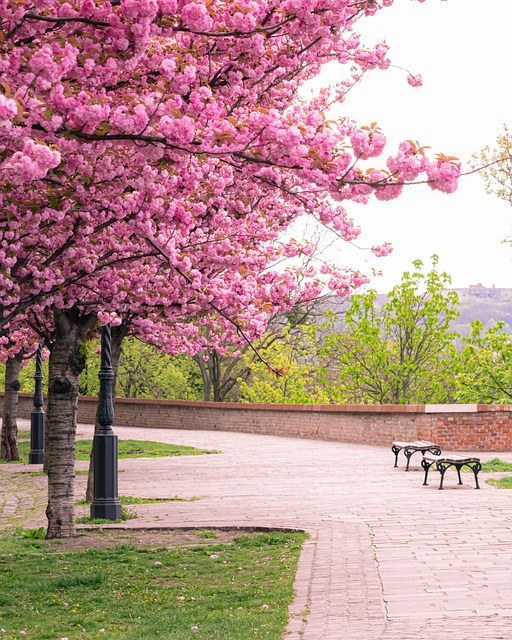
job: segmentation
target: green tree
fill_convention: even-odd
[[[223,354],[209,348],[199,352],[193,357],[200,370],[203,383],[204,401],[212,400],[217,402],[247,400],[249,395],[259,396],[255,389],[249,392],[248,388],[254,383],[256,370],[260,381],[264,379],[279,397],[283,394],[278,389],[283,382],[275,383],[281,376],[273,374],[266,364],[275,365],[278,369],[282,366],[283,358],[290,365],[291,352],[285,355],[281,347],[273,347],[275,343],[294,341],[293,351],[297,352],[297,338],[311,330],[312,324],[323,315],[323,305],[327,296],[321,296],[310,300],[297,302],[292,308],[285,312],[276,313],[270,317],[264,334],[256,343],[246,344],[233,350],[232,346],[226,342]],[[254,400],[255,402],[267,400]]]
[[[282,330],[279,339],[259,350],[265,361],[272,362],[279,373],[275,373],[264,362],[252,360],[247,354],[245,358],[251,373],[249,380],[240,382],[241,402],[281,404],[314,404],[329,403],[331,399],[323,380],[324,370],[319,361],[317,342],[317,328],[313,325],[302,325],[298,328],[287,324]]]
[[[498,322],[484,333],[484,327],[482,321],[474,321],[471,326],[472,332],[470,337],[463,339],[463,346],[460,356],[459,370],[456,376],[456,401],[464,403],[503,404],[512,403],[512,337],[506,333],[506,325],[502,322]]]
[[[213,349],[202,350],[192,357],[199,370],[203,386],[203,400],[216,402],[237,401],[240,396],[240,383],[248,378],[250,374],[250,370],[243,356],[250,349],[247,345],[237,350],[236,354],[222,354]]]
[[[335,361],[338,373],[339,394],[346,402],[376,404],[403,404],[449,402],[452,398],[451,372],[456,354],[453,341],[458,335],[450,330],[450,324],[458,315],[458,298],[455,292],[445,290],[450,281],[448,274],[436,270],[438,259],[433,255],[431,271],[425,275],[422,271],[423,264],[419,259],[413,262],[414,270],[403,274],[401,282],[392,289],[382,307],[377,304],[377,295],[375,291],[352,296],[350,307],[345,316],[345,331],[327,335],[324,353]]]
[[[194,363],[189,356],[169,356],[153,346],[147,344],[134,337],[124,339],[120,362],[117,383],[117,395],[123,397],[144,397],[149,398],[198,400],[202,398],[202,384]]]
[[[190,356],[169,356],[156,347],[143,342],[134,336],[123,338],[118,370],[116,372],[116,397],[174,399],[184,399],[197,400],[202,399],[202,383],[195,364]],[[98,394],[99,388],[98,374],[100,366],[99,341],[95,339],[87,342],[83,347],[86,364],[80,376],[79,393],[85,396],[94,396]]]

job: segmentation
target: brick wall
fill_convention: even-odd
[[[328,405],[255,405],[232,403],[215,403],[118,398],[115,407],[115,425],[150,428],[197,429],[242,432],[320,439],[388,446],[392,440],[432,440],[446,450],[469,451],[512,451],[512,405],[418,405],[396,406]],[[82,397],[79,401],[78,421],[82,423],[94,422],[97,398]],[[32,397],[21,394],[19,401],[19,417],[28,418],[32,409]],[[0,393],[0,408],[4,398]]]

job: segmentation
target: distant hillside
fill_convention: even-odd
[[[454,325],[454,329],[464,336],[470,332],[470,325],[473,320],[478,320],[482,321],[486,329],[499,321],[503,321],[507,326],[507,332],[512,335],[512,288],[489,288],[479,284],[470,286],[468,289],[454,289],[459,296],[460,308],[459,306],[460,316]]]
[[[463,336],[469,335],[471,322],[475,320],[482,321],[485,329],[502,320],[507,326],[507,332],[512,336],[512,288],[488,288],[479,283],[466,288],[451,289],[458,294],[460,316],[453,325],[453,329]],[[322,310],[330,309],[340,317],[340,322],[337,329],[341,330],[343,311],[347,309],[350,301],[344,300],[334,295],[328,297],[321,305]],[[381,306],[386,302],[387,296],[383,294],[377,294],[377,304]]]

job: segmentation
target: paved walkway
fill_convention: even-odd
[[[456,486],[456,473],[450,469],[445,476],[445,491],[438,491],[439,474],[433,472],[430,486],[422,486],[423,472],[417,468],[406,473],[402,456],[399,468],[393,468],[394,458],[391,448],[220,432],[155,430],[115,427],[120,438],[146,439],[223,450],[221,455],[119,461],[119,494],[146,497],[200,498],[196,501],[137,505],[138,519],[125,522],[126,527],[255,526],[303,528],[312,535],[304,547],[296,580],[296,595],[286,638],[290,640],[421,640],[438,636],[503,639],[512,640],[512,491],[500,491],[485,483],[481,473],[481,491],[474,490],[473,474],[463,474],[464,486]],[[16,511],[16,497],[5,482],[4,466],[0,479],[1,527],[12,521]],[[44,525],[43,504],[39,513],[27,513],[34,525]],[[77,476],[77,493],[82,497],[85,477]],[[80,425],[79,432],[84,438],[91,435],[91,427]],[[44,477],[33,500],[44,498]],[[495,457],[496,453],[480,454],[483,460]],[[512,453],[498,456],[512,462]],[[419,463],[419,454],[415,454],[412,465]]]

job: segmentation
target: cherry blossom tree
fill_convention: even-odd
[[[353,241],[360,231],[343,204],[398,197],[406,183],[426,181],[431,188],[450,193],[456,188],[460,167],[456,159],[441,154],[430,160],[423,146],[408,140],[378,168],[365,166],[384,152],[385,136],[375,123],[363,127],[347,117],[331,121],[327,111],[367,70],[388,68],[387,46],[366,47],[354,29],[358,19],[368,19],[391,2],[338,0],[242,0],[235,4],[215,0],[82,0],[74,4],[53,0],[5,1],[0,4],[0,90],[0,287],[0,339],[6,348],[14,326],[21,326],[28,312],[32,320],[49,313],[49,330],[53,332],[47,421],[53,462],[49,469],[49,538],[74,535],[72,464],[78,376],[83,365],[81,341],[102,322],[119,322],[130,312],[141,338],[160,343],[170,352],[194,352],[206,346],[201,326],[209,326],[210,346],[220,346],[228,331],[235,339],[250,340],[260,335],[272,310],[292,304],[297,281],[293,273],[269,268],[282,256],[292,257],[301,250],[293,240],[276,245],[276,241],[297,217],[309,213],[345,241]],[[299,88],[333,59],[349,71],[340,83],[309,100],[299,97]],[[361,273],[325,264],[320,274],[328,287],[343,296],[367,280]],[[321,289],[321,281],[313,275],[303,294],[308,299]],[[372,250],[383,256],[391,249],[386,243]],[[409,84],[418,85],[421,78],[410,74]]]
[[[297,99],[297,89],[331,59],[353,66],[353,78],[363,70],[388,66],[387,47],[366,48],[352,29],[358,18],[369,17],[382,7],[374,0],[357,3],[329,0],[243,3],[155,1],[65,4],[40,0],[32,3],[6,2],[2,8],[2,88],[0,110],[3,153],[0,172],[7,241],[0,258],[8,269],[2,280],[7,294],[2,303],[2,323],[22,304],[29,304],[97,267],[98,251],[90,253],[87,240],[122,220],[141,238],[155,233],[154,221],[167,217],[197,218],[206,204],[205,182],[211,183],[210,191],[220,197],[226,186],[239,185],[238,193],[252,195],[253,203],[271,193],[281,196],[275,223],[284,226],[301,211],[313,212],[349,240],[357,233],[341,205],[333,205],[331,199],[364,201],[372,194],[386,200],[399,194],[405,181],[415,180],[425,172],[432,188],[453,191],[460,167],[442,155],[432,162],[412,141],[404,142],[387,168],[364,171],[356,162],[381,155],[386,139],[376,126],[360,127],[346,117],[338,122],[326,121],[325,112],[331,100],[343,94],[352,77],[308,102]],[[226,211],[220,208],[218,224],[226,223]],[[242,216],[244,201],[236,203]]]

